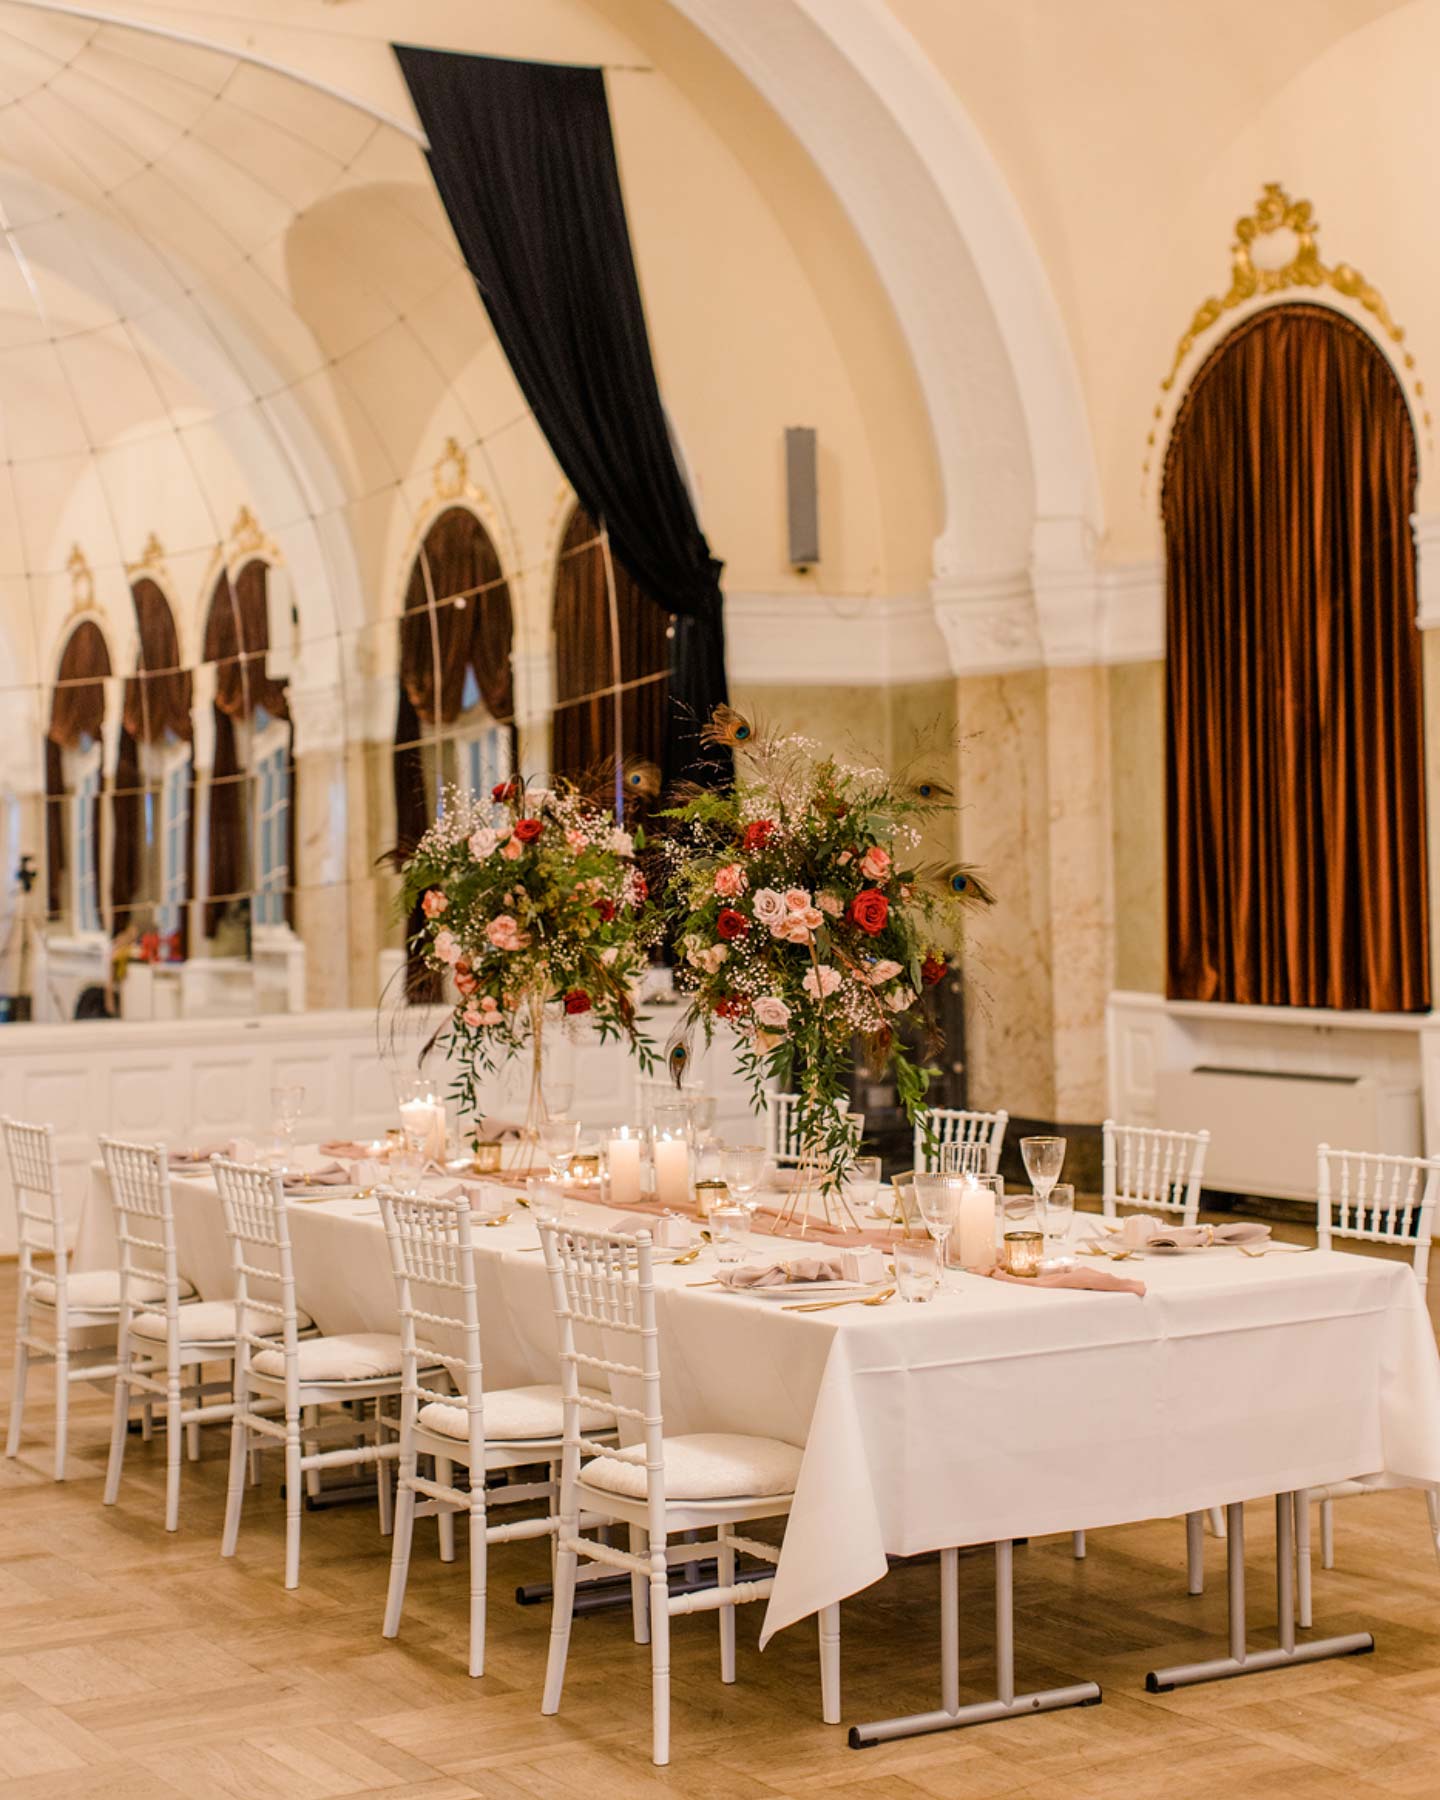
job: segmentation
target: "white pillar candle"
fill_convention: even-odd
[[[672,1207],[688,1207],[690,1200],[690,1145],[684,1138],[659,1135],[653,1145],[656,1197],[660,1204]]]
[[[446,1118],[443,1104],[433,1100],[418,1098],[402,1103],[400,1109],[402,1125],[409,1139],[427,1159],[444,1162],[446,1152]]]
[[[957,1235],[959,1264],[962,1268],[984,1272],[993,1269],[996,1259],[995,1239],[996,1211],[995,1195],[988,1187],[966,1180],[961,1189]]]
[[[638,1138],[625,1135],[609,1137],[606,1144],[610,1200],[615,1206],[625,1207],[637,1204],[641,1198],[641,1145]]]

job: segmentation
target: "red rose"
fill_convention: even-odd
[[[596,910],[601,921],[608,924],[613,921],[616,915],[616,908],[614,903],[607,898],[601,898],[595,902]]]
[[[593,1006],[590,996],[582,990],[577,989],[567,992],[564,998],[564,1011],[570,1015],[579,1015],[589,1012]]]
[[[536,841],[543,831],[543,823],[539,819],[527,817],[518,820],[513,829],[513,837],[524,843],[530,843]]]
[[[742,1015],[748,1006],[748,1001],[743,997],[727,997],[716,1001],[713,1011],[717,1017],[729,1019]]]
[[[749,929],[749,923],[745,916],[736,909],[727,907],[722,909],[718,916],[716,929],[719,937],[723,940],[732,941],[746,934]]]
[[[511,780],[496,784],[492,789],[492,800],[496,802],[506,802],[512,800],[516,793],[516,783]]]
[[[927,956],[922,964],[921,972],[923,984],[927,987],[931,987],[939,983],[948,974],[948,964],[945,959],[932,954]]]
[[[878,935],[885,927],[888,918],[889,902],[885,895],[876,889],[863,889],[852,901],[847,911],[847,918],[867,934],[873,936]]]
[[[774,829],[773,821],[767,819],[760,819],[749,824],[744,831],[742,845],[745,852],[752,853],[764,847],[769,841]]]

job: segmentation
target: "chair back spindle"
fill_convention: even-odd
[[[1181,1215],[1183,1224],[1193,1225],[1198,1217],[1204,1161],[1210,1137],[1209,1131],[1185,1132],[1145,1126],[1126,1126],[1107,1119],[1103,1127],[1103,1211],[1113,1218],[1118,1204],[1153,1211]]]
[[[1430,1246],[1433,1237],[1436,1202],[1440,1192],[1440,1159],[1344,1150],[1321,1144],[1318,1148],[1317,1191],[1317,1241],[1320,1248],[1330,1249],[1335,1238],[1399,1246],[1410,1252],[1417,1280],[1423,1292],[1427,1284]]]

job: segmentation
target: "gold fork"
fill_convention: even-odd
[[[482,1219],[482,1224],[489,1229],[502,1226],[508,1222],[511,1216],[508,1212]]]
[[[782,1310],[797,1310],[809,1312],[827,1310],[852,1304],[874,1306],[882,1305],[895,1295],[896,1289],[892,1286],[881,1290],[872,1295],[819,1302],[791,1303],[782,1305]]]
[[[675,1267],[688,1265],[696,1261],[705,1247],[703,1243],[695,1246],[672,1259],[670,1266]]]

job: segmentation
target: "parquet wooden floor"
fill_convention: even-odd
[[[32,1434],[18,1461],[0,1461],[0,1800],[329,1800],[372,1795],[391,1800],[618,1800],[668,1792],[699,1800],[810,1794],[830,1800],[1361,1800],[1440,1793],[1440,1584],[1418,1493],[1353,1500],[1339,1507],[1339,1570],[1317,1577],[1317,1616],[1325,1630],[1374,1628],[1377,1654],[1152,1697],[1143,1693],[1143,1674],[1160,1660],[1221,1652],[1226,1628],[1221,1547],[1209,1544],[1210,1593],[1184,1596],[1182,1525],[1169,1521],[1092,1533],[1088,1561],[1075,1564],[1066,1539],[1039,1541],[1017,1552],[1017,1634],[1022,1682],[1098,1679],[1105,1704],[853,1753],[840,1730],[821,1726],[814,1631],[786,1632],[762,1657],[755,1649],[759,1607],[741,1611],[738,1685],[721,1687],[714,1618],[678,1619],[673,1630],[675,1693],[672,1767],[649,1765],[648,1661],[620,1612],[577,1620],[563,1713],[549,1721],[538,1714],[549,1610],[512,1604],[515,1583],[545,1577],[544,1549],[521,1544],[492,1549],[488,1675],[474,1683],[465,1674],[465,1567],[439,1565],[432,1525],[421,1524],[402,1639],[379,1638],[389,1552],[370,1507],[348,1506],[306,1515],[301,1590],[282,1590],[282,1512],[273,1457],[262,1494],[251,1493],[236,1561],[218,1558],[225,1467],[223,1434],[207,1433],[202,1462],[185,1468],[180,1533],[162,1531],[162,1445],[132,1442],[119,1506],[100,1506],[108,1407],[104,1396],[77,1389],[68,1483],[50,1481],[46,1435]],[[843,1608],[844,1712],[847,1722],[935,1705],[935,1565],[915,1564]],[[962,1561],[967,1692],[987,1692],[991,1564],[981,1554]],[[1272,1589],[1270,1508],[1258,1504],[1249,1514],[1253,1635],[1262,1642]],[[14,1267],[0,1267],[0,1320],[12,1318]],[[51,1386],[35,1378],[32,1421],[44,1427]]]

